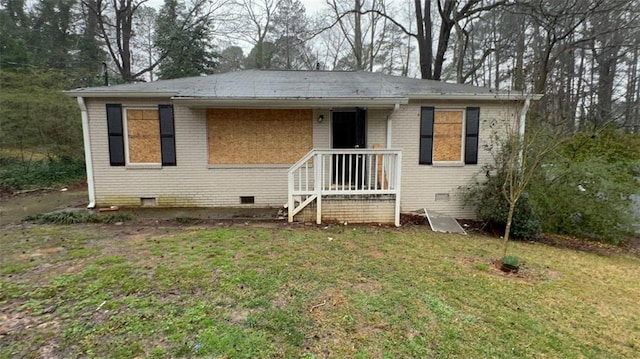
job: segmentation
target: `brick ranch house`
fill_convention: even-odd
[[[488,89],[473,86],[363,72],[287,71],[248,70],[207,76],[71,90],[66,93],[76,98],[81,108],[90,206],[234,207],[243,206],[278,207],[288,203],[289,220],[345,220],[353,222],[382,222],[399,224],[399,212],[426,208],[459,218],[473,218],[473,209],[463,207],[459,193],[491,158],[484,145],[489,143],[492,133],[506,124],[521,125],[530,101],[524,95],[498,94]]]

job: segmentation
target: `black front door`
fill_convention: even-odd
[[[366,110],[358,108],[352,111],[334,111],[332,114],[332,146],[336,149],[347,149],[366,148]],[[363,159],[361,155],[334,155],[332,177],[334,185],[355,185],[363,183],[364,167]]]

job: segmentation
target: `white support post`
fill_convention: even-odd
[[[316,195],[316,209],[317,207],[316,216],[316,223],[321,225],[322,221],[322,184],[323,168],[324,161],[321,154],[316,154],[314,157],[314,169],[315,173],[314,180],[314,187]]]
[[[293,193],[295,185],[294,182],[294,172],[289,172],[288,175],[288,203],[287,207],[288,217],[288,222],[292,224],[294,217],[294,200]]]
[[[398,227],[400,226],[400,212],[401,190],[401,179],[402,157],[402,152],[398,152],[396,156],[396,175],[394,179],[395,183],[395,192],[396,190],[395,199],[395,226]]]

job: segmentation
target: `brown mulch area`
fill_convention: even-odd
[[[540,243],[554,247],[598,254],[599,255],[624,254],[625,253],[640,257],[640,238],[630,238],[618,245],[614,245],[581,238],[578,238],[565,235],[544,233],[535,239],[521,241],[532,243]],[[483,222],[471,220],[465,220],[457,219],[466,231],[485,235],[497,238],[501,238],[504,234],[504,230],[486,227]],[[513,241],[519,241],[517,238]]]
[[[527,240],[521,242],[540,243],[554,247],[598,254],[598,255],[629,254],[640,257],[640,238],[630,238],[618,245],[614,245],[600,242],[563,235],[553,234],[544,234],[533,240]],[[474,233],[496,238],[501,238],[504,234],[504,230],[487,227],[484,222],[466,219],[457,219],[461,226],[469,233]],[[428,225],[424,216],[416,213],[402,213],[401,218],[401,226],[412,225]]]
[[[412,225],[423,225],[427,224],[427,220],[425,216],[415,213],[401,213],[400,216],[400,222],[401,226]]]
[[[535,242],[544,244],[555,247],[593,253],[600,255],[623,254],[629,254],[640,257],[640,247],[638,244],[637,239],[630,238],[623,242],[617,246],[614,245],[567,236],[551,234],[543,234],[541,237],[536,239]]]

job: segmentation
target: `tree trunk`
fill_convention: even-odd
[[[441,15],[441,22],[437,50],[433,66],[433,80],[440,80],[442,72],[443,64],[445,60],[445,56],[448,46],[452,29],[456,20],[452,19],[451,16],[454,6],[453,0],[446,0]]]
[[[509,209],[506,223],[505,232],[502,242],[502,252],[501,261],[507,254],[508,244],[510,236],[511,227],[516,206],[517,200],[510,201],[509,202]]]
[[[635,122],[633,117],[634,113],[634,105],[637,99],[635,98],[636,92],[636,84],[638,81],[637,75],[639,55],[637,46],[633,51],[633,54],[631,58],[628,63],[627,86],[625,100],[625,129],[629,132],[633,132]]]
[[[431,68],[433,60],[432,47],[431,10],[431,0],[426,0],[424,7],[424,15],[422,9],[422,0],[414,0],[417,31],[417,37],[419,56],[420,70],[422,79],[432,79],[433,76]]]
[[[464,57],[466,52],[467,38],[464,33],[464,30],[456,22],[455,26],[456,38],[456,48],[454,61],[456,65],[456,83],[463,83],[464,79]]]
[[[361,0],[355,0],[355,9],[354,16],[355,14],[354,39],[354,55],[356,63],[356,70],[364,70],[363,61],[363,51],[361,19]]]
[[[516,33],[516,54],[514,74],[514,90],[523,93],[525,90],[525,73],[524,64],[525,42],[525,33],[526,25],[523,15],[517,15],[518,23],[521,26]]]

